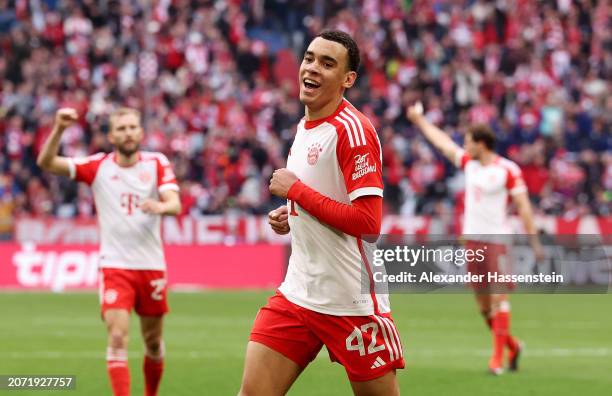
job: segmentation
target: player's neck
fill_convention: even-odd
[[[124,167],[128,167],[132,166],[138,162],[139,156],[139,152],[136,152],[128,156],[118,151],[115,151],[115,161],[119,166]]]
[[[343,98],[341,95],[339,98],[332,100],[319,109],[314,110],[308,106],[305,106],[305,119],[308,121],[313,121],[328,117],[333,114],[338,108],[342,104]]]
[[[480,163],[484,166],[486,166],[494,162],[497,156],[496,152],[490,151],[486,151],[481,154],[481,155],[479,159]]]

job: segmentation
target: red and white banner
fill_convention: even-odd
[[[163,224],[163,235],[168,266],[168,278],[170,287],[218,288],[272,288],[279,285],[284,275],[287,261],[287,247],[289,236],[278,236],[271,231],[265,216],[207,216],[202,218],[186,217],[179,219],[171,217],[165,218]],[[0,288],[63,290],[96,288],[97,279],[98,247],[99,233],[95,220],[73,220],[22,218],[16,221],[15,238],[16,242],[0,243]],[[384,216],[381,234],[452,235],[458,224],[449,224],[437,218]],[[537,218],[538,228],[549,234],[587,234],[612,235],[612,217],[600,218],[590,216],[571,220],[552,217]],[[516,217],[513,221],[516,231],[520,232],[520,222]]]
[[[201,217],[167,217],[163,219],[162,235],[166,245],[188,246],[195,245],[209,245],[258,244],[262,243],[279,244],[289,244],[289,236],[278,236],[270,229],[265,216],[230,216],[214,215]],[[15,240],[21,243],[31,242],[39,244],[99,244],[99,235],[96,220],[72,220],[29,218],[21,218],[16,221]],[[451,224],[438,218],[412,217],[390,215],[383,218],[381,234],[454,235],[459,228],[458,222]],[[536,218],[538,228],[549,234],[596,234],[607,235],[612,234],[612,217],[599,217],[590,216],[574,219],[566,219],[550,216]],[[516,232],[521,233],[521,226],[518,218],[513,218],[512,222]]]
[[[164,217],[162,225],[162,234],[165,245],[210,245],[221,244],[225,245],[270,243],[275,244],[287,244],[291,241],[289,235],[281,236],[274,233],[270,227],[266,216],[221,216],[214,215],[202,217]],[[15,241],[22,243],[33,242],[39,244],[99,244],[99,232],[96,220],[65,220],[59,219],[21,218],[16,221],[15,234]],[[383,233],[406,234],[422,234],[427,232],[430,223],[429,219],[422,217],[411,218],[395,216],[386,216],[382,222]]]
[[[222,245],[200,246],[167,246],[165,250],[168,267],[168,280],[170,288],[273,288],[278,286],[284,277],[286,262],[286,247],[282,245],[262,244],[258,245],[240,245],[231,247]],[[43,245],[6,243],[0,245],[0,288],[47,290],[58,291],[80,289],[91,289],[97,287],[98,263],[98,247],[94,245]]]

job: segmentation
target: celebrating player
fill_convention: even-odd
[[[299,69],[300,100],[305,106],[305,118],[299,123],[286,168],[275,171],[270,183],[271,194],[288,199],[288,204],[269,213],[270,226],[279,234],[292,233],[292,252],[284,282],[257,315],[247,348],[244,373],[240,395],[284,395],[302,371],[325,345],[332,360],[344,365],[355,395],[400,395],[395,370],[404,367],[402,346],[390,312],[388,296],[374,292],[371,266],[366,256],[376,247],[371,241],[380,233],[383,191],[380,144],[376,132],[368,119],[343,98],[344,92],[355,83],[360,60],[358,46],[348,34],[337,30],[320,33],[309,45]]]
[[[490,235],[511,234],[512,230],[508,224],[507,209],[508,194],[512,197],[521,218],[537,260],[541,259],[543,253],[536,231],[527,190],[523,180],[520,168],[514,163],[495,154],[495,135],[487,125],[474,125],[465,135],[464,150],[453,142],[451,138],[424,117],[422,104],[418,103],[407,108],[407,116],[413,124],[421,130],[426,139],[454,164],[465,171],[466,176],[465,213],[462,233],[471,246],[476,246]],[[513,371],[518,370],[518,360],[521,350],[521,345],[510,333],[510,305],[507,294],[496,293],[495,285],[474,285],[478,304],[481,312],[493,334],[493,349],[489,364],[489,371],[496,375],[503,373],[503,355],[505,346],[509,349],[509,369]],[[506,252],[503,244],[486,243],[488,248],[485,261],[480,268],[496,270],[502,257]],[[472,261],[469,267],[479,270]]]
[[[108,334],[107,369],[114,395],[125,396],[130,394],[130,377],[127,359],[128,355],[127,348],[130,311],[134,308],[140,318],[141,330],[145,345],[144,370],[146,396],[156,396],[164,366],[164,346],[162,338],[163,315],[168,311],[166,296],[166,267],[160,234],[161,215],[177,215],[181,210],[176,179],[168,159],[161,153],[138,151],[143,135],[139,112],[129,108],[121,108],[110,116],[110,129],[108,137],[115,150],[110,154],[98,153],[85,158],[66,158],[58,155],[60,140],[65,129],[77,120],[78,114],[74,109],[64,108],[57,111],[54,127],[37,160],[38,165],[46,171],[87,183],[92,187],[100,229],[100,277],[99,281],[101,310]]]

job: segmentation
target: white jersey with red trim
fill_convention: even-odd
[[[159,193],[168,190],[179,190],[170,162],[162,153],[140,152],[138,163],[128,167],[121,167],[115,160],[115,154],[98,153],[85,158],[73,158],[69,161],[71,178],[91,185],[97,212],[100,231],[100,267],[143,270],[165,270],[166,266],[160,233],[161,215],[146,214],[139,209],[140,202],[148,198],[159,199]]]
[[[514,195],[527,190],[522,177],[522,172],[517,164],[498,155],[493,162],[485,166],[479,161],[471,159],[465,151],[460,150],[456,159],[456,165],[465,171],[466,184],[465,199],[465,207],[463,225],[463,235],[488,235],[511,234],[513,231],[508,219],[507,207],[509,195]]]
[[[332,315],[353,316],[371,315],[390,311],[388,295],[374,293],[372,278],[371,258],[376,245],[344,233],[321,222],[294,202],[288,201],[292,251],[285,279],[279,289],[291,302],[314,311]],[[383,196],[381,146],[374,128],[367,118],[353,107],[348,101],[344,100],[336,112],[327,118],[314,121],[301,121],[288,157],[287,168],[296,174],[301,181],[321,194],[346,205],[360,197],[370,195]]]

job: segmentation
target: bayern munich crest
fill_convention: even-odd
[[[151,180],[151,175],[144,171],[141,171],[138,176],[140,181],[145,184],[150,182]]]
[[[104,294],[104,302],[107,304],[112,304],[116,302],[118,297],[118,292],[114,289],[107,289]]]
[[[308,147],[307,156],[307,161],[309,165],[315,165],[317,162],[319,157],[319,153],[323,151],[321,145],[317,142],[314,143]]]

